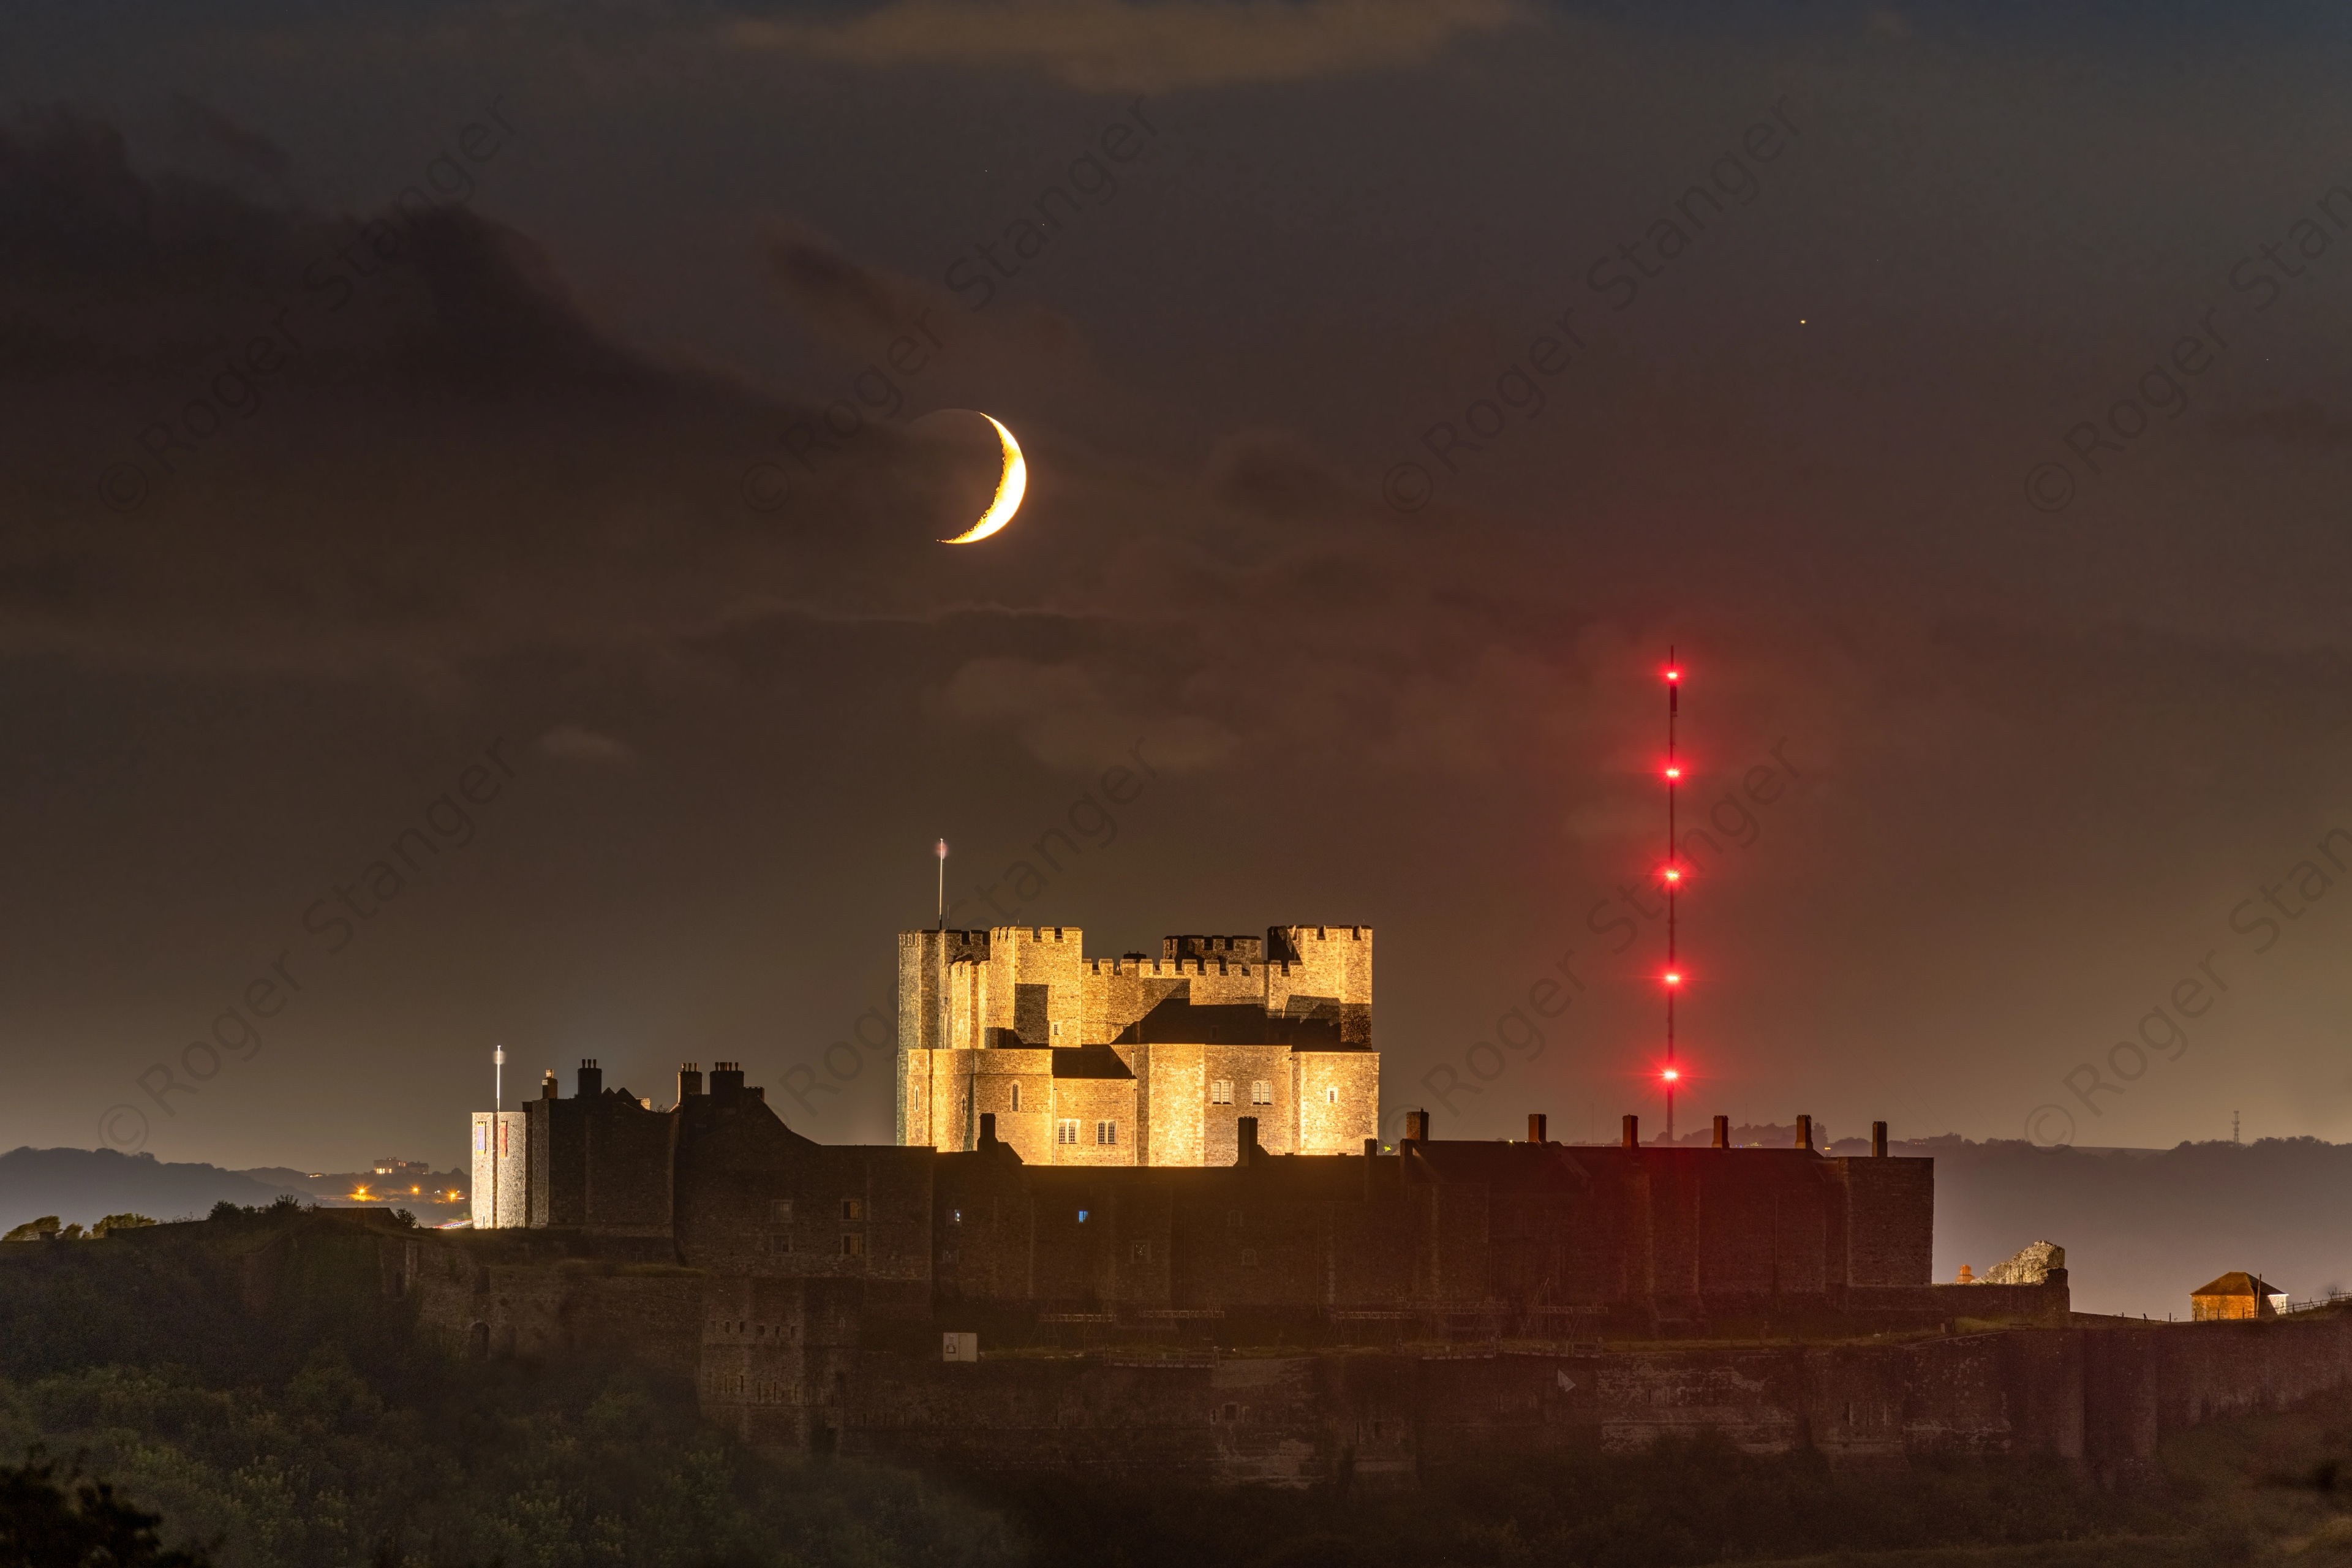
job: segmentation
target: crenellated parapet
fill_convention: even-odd
[[[1204,1163],[1235,1158],[1240,1118],[1255,1115],[1263,1148],[1300,1152],[1353,1147],[1376,1131],[1378,1059],[1371,1052],[1371,928],[1357,924],[1269,927],[1264,935],[1166,935],[1158,952],[1086,957],[1080,927],[1040,925],[900,932],[897,1141],[941,1149],[976,1148],[982,1116],[994,1116],[1003,1140],[1035,1163]],[[1012,1059],[1011,1054],[1097,1050],[1118,1051],[1133,1085],[1111,1088],[1091,1058],[1046,1058],[1048,1068]],[[1309,1060],[1307,1054],[1350,1050],[1363,1058],[1344,1065]]]

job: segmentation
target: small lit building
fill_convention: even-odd
[[[2257,1277],[2242,1270],[2224,1274],[2190,1293],[2192,1321],[2268,1319],[2277,1316],[2278,1308],[2288,1300],[2288,1296]]]

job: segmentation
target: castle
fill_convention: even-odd
[[[1352,1153],[1378,1131],[1379,1058],[1371,1045],[1372,930],[1360,925],[1270,927],[1265,936],[1168,936],[1158,957],[1084,958],[1080,929],[1070,926],[913,931],[898,935],[897,1143],[964,1152],[978,1147],[982,1118],[992,1118],[998,1137],[1030,1165],[1230,1166],[1239,1157],[1241,1121],[1253,1120],[1259,1147],[1276,1154]]]
[[[591,1060],[566,1099],[550,1072],[536,1100],[475,1117],[476,1236],[386,1237],[378,1255],[384,1293],[418,1298],[420,1320],[478,1355],[551,1356],[593,1348],[642,1357],[693,1379],[703,1413],[751,1443],[972,1468],[1307,1484],[1409,1484],[1428,1468],[1552,1447],[1635,1448],[1665,1434],[1716,1430],[1754,1453],[1811,1447],[1839,1464],[1891,1465],[1934,1453],[2039,1453],[2119,1475],[2145,1470],[2158,1437],[2222,1413],[2352,1383],[2352,1314],[2292,1323],[2155,1325],[2074,1315],[2060,1258],[1996,1284],[1931,1284],[1935,1162],[1891,1155],[1881,1122],[1864,1156],[1823,1154],[1802,1117],[1789,1148],[1732,1148],[1721,1116],[1712,1148],[1645,1144],[1630,1115],[1615,1144],[1562,1145],[1532,1113],[1525,1141],[1444,1141],[1416,1110],[1391,1150],[1376,1138],[1369,929],[1279,926],[1259,938],[1170,937],[1160,959],[1084,960],[1075,927],[901,934],[898,1138],[892,1145],[823,1145],[788,1128],[737,1063],[682,1068],[671,1106],[606,1086]]]

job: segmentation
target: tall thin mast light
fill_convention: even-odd
[[[944,932],[945,904],[944,900],[944,864],[949,853],[949,848],[943,837],[937,841],[935,853],[939,863],[938,880],[938,916],[939,929]]]
[[[1679,985],[1677,936],[1677,898],[1679,874],[1676,863],[1677,795],[1680,771],[1676,758],[1676,735],[1680,670],[1675,660],[1675,649],[1670,644],[1669,663],[1665,675],[1668,692],[1668,741],[1665,781],[1669,820],[1665,880],[1667,910],[1668,960],[1665,988],[1665,1142],[1671,1149],[1675,1139],[1675,1090],[1679,1078],[1675,1062],[1675,993]]]

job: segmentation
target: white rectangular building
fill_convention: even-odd
[[[524,1111],[473,1112],[472,1116],[472,1225],[478,1229],[526,1226],[529,1222],[527,1122]]]

